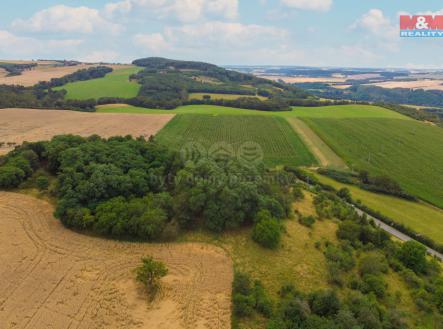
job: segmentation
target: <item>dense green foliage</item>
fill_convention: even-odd
[[[443,163],[443,149],[439,146],[443,144],[443,132],[441,128],[419,122],[386,110],[375,113],[367,112],[362,109],[349,107],[336,110],[332,108],[314,108],[307,111],[300,111],[300,116],[336,153],[344,159],[351,168],[368,171],[373,176],[388,176],[397,182],[403,190],[412,195],[443,208],[443,196],[440,191],[443,183],[443,167],[439,164]]]
[[[252,239],[259,244],[264,247],[270,249],[274,249],[278,247],[281,241],[282,227],[278,220],[272,216],[269,210],[261,210],[257,215],[255,220],[256,222],[252,232]]]
[[[179,157],[154,141],[146,141],[141,138],[135,140],[130,137],[114,137],[107,140],[96,136],[85,138],[68,135],[55,137],[51,142],[25,144],[8,155],[0,167],[0,188],[11,188],[19,186],[37,170],[43,169],[56,176],[56,184],[50,191],[58,200],[55,214],[66,226],[78,229],[91,230],[99,234],[120,238],[135,238],[143,240],[164,240],[176,237],[179,227],[185,228],[204,227],[216,233],[253,223],[257,213],[266,209],[274,217],[280,219],[289,217],[291,213],[290,206],[293,199],[289,192],[292,177],[278,172],[269,172],[260,166],[251,166],[232,159],[202,159],[183,163]]]
[[[221,152],[230,157],[236,157],[241,156],[245,161],[254,163],[263,161],[266,165],[273,166],[284,164],[303,165],[309,166],[316,163],[315,159],[285,119],[277,117],[253,116],[230,116],[224,115],[212,116],[187,114],[189,115],[178,115],[165,126],[157,135],[158,141],[177,150],[186,151],[190,143],[197,143],[204,148],[200,151],[203,156]]]

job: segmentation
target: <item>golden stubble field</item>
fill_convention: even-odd
[[[148,244],[113,241],[79,234],[64,228],[60,222],[53,217],[53,207],[44,201],[28,196],[14,193],[0,192],[0,288],[0,328],[33,328],[37,329],[56,328],[83,328],[210,329],[230,329],[232,268],[231,260],[222,249],[204,244]],[[166,263],[170,272],[162,281],[162,290],[153,303],[148,303],[146,294],[135,281],[133,270],[140,262],[141,257],[148,254]]]
[[[168,122],[172,119],[174,115],[164,114],[154,114],[150,115],[138,114],[120,114],[88,113],[58,110],[7,109],[0,109],[0,155],[5,154],[12,150],[14,146],[19,145],[24,141],[33,142],[44,140],[50,140],[53,136],[63,134],[74,134],[84,136],[88,136],[97,134],[105,138],[116,136],[120,136],[131,135],[135,137],[143,136],[147,138],[155,134]]]
[[[39,65],[31,70],[27,70],[23,71],[21,75],[7,77],[5,71],[0,71],[0,84],[13,85],[19,85],[29,87],[34,85],[41,81],[49,81],[53,78],[60,78],[66,75],[68,75],[80,70],[98,66],[100,65],[95,64],[81,64],[73,66],[62,66],[48,65],[46,62],[46,65],[41,65],[39,62]],[[110,67],[114,69],[119,69],[128,67],[132,67],[129,65],[103,65]]]

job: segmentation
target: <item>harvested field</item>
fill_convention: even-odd
[[[380,83],[370,84],[371,85],[377,86],[389,89],[400,88],[414,89],[414,90],[418,89],[431,90],[438,90],[443,91],[443,80],[433,80],[423,79],[425,80],[405,81],[392,81],[384,82]]]
[[[135,137],[143,136],[147,138],[157,133],[165,124],[171,120],[174,115],[170,114],[137,115],[131,114],[105,114],[76,112],[72,111],[54,110],[9,109],[8,109],[0,109],[0,116],[0,154],[4,154],[10,151],[14,146],[26,141],[32,142],[51,139],[53,136],[63,134],[74,134],[84,136],[89,136],[93,134],[97,134],[105,138],[120,135],[124,136],[130,134]]]
[[[260,78],[263,78],[275,81],[281,80],[285,82],[286,83],[313,83],[317,82],[322,83],[336,83],[345,82],[347,79],[344,77],[316,77],[294,76],[290,76],[268,75],[259,75]]]
[[[219,329],[230,328],[232,265],[225,252],[215,247],[201,244],[186,244],[160,245],[112,241],[81,235],[65,228],[52,216],[53,208],[46,202],[24,195],[0,192],[0,217],[1,225],[0,236],[1,260],[0,275],[0,322],[3,328],[143,328],[156,329],[215,328]],[[141,257],[148,254],[166,263],[170,272],[162,281],[162,290],[152,304],[148,304],[145,292],[135,281],[133,270],[139,263]]]
[[[71,74],[79,70],[97,66],[99,65],[81,64],[82,65],[70,66],[56,66],[40,65],[30,70],[25,70],[21,75],[8,77],[2,77],[0,73],[0,84],[13,85],[21,85],[27,87],[32,86],[36,84],[41,81],[48,81],[54,78],[59,78],[69,74]],[[119,68],[127,67],[129,66],[117,65],[104,65],[114,68],[114,69]]]

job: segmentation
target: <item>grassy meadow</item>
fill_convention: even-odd
[[[361,200],[363,204],[374,210],[379,212],[395,221],[411,228],[421,234],[431,238],[438,243],[443,244],[443,210],[422,202],[414,202],[399,198],[387,195],[379,194],[367,191],[355,186],[341,183],[327,177],[317,174],[314,175],[323,183],[332,186],[337,189],[344,187],[349,189],[354,200]]]
[[[67,84],[54,89],[58,90],[65,89],[67,92],[66,99],[75,99],[79,100],[92,99],[98,99],[102,97],[108,97],[131,98],[137,96],[140,86],[138,83],[129,81],[129,77],[140,70],[140,68],[134,67],[129,67],[131,68],[117,69],[102,78],[83,81],[79,81]]]
[[[366,111],[354,110],[350,107],[335,109],[331,108],[317,108],[311,109],[295,108],[297,115],[311,127],[323,141],[327,143],[351,168],[364,169],[375,175],[387,175],[394,179],[408,192],[432,204],[443,207],[443,129],[429,124],[410,119],[394,112],[374,107],[366,107]]]
[[[276,117],[252,116],[237,116],[219,115],[215,116],[203,115],[183,115],[178,115],[165,126],[157,135],[157,139],[161,142],[179,150],[187,143],[192,142],[198,142],[211,152],[211,148],[218,143],[225,143],[219,145],[231,145],[236,155],[238,153],[243,143],[250,142],[256,143],[261,147],[264,157],[264,163],[271,166],[288,164],[289,165],[303,165],[308,166],[316,164],[316,160],[296,134],[286,120]]]

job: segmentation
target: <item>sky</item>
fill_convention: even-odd
[[[0,59],[73,59],[91,62],[130,62],[136,58],[156,56],[178,59],[203,61],[223,65],[284,65],[362,67],[428,68],[443,68],[443,38],[399,38],[399,17],[401,13],[417,14],[426,13],[443,14],[443,2],[435,0],[203,0],[2,0],[0,15]]]

